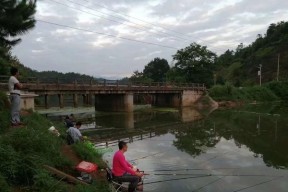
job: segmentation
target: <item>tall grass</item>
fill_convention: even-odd
[[[38,191],[46,186],[41,187],[41,182],[39,182],[40,177],[36,176],[44,171],[42,166],[45,164],[59,168],[63,168],[68,166],[71,167],[72,163],[61,154],[60,149],[63,142],[58,138],[48,132],[48,128],[52,125],[47,119],[36,113],[32,114],[24,119],[24,122],[29,126],[21,128],[13,128],[9,129],[10,125],[9,118],[9,113],[7,108],[0,108],[0,115],[1,131],[0,140],[0,175],[4,176],[1,178],[2,182],[4,177],[6,181],[10,186],[27,186],[34,187]],[[0,102],[1,105],[6,102]],[[37,187],[33,185],[37,183]]]
[[[72,146],[72,147],[78,156],[82,159],[87,161],[92,162],[97,164],[99,168],[105,168],[106,166],[102,159],[102,154],[98,152],[97,151],[92,143],[87,141],[85,142],[79,142],[73,145]]]
[[[0,191],[6,192],[11,191],[10,186],[18,186],[25,187],[29,191],[50,192],[83,191],[104,191],[108,188],[105,183],[99,183],[90,187],[72,187],[65,184],[50,175],[43,167],[43,165],[49,165],[64,171],[71,170],[72,162],[61,154],[61,148],[65,141],[48,132],[48,128],[52,125],[49,120],[37,113],[32,113],[23,119],[23,120],[27,126],[20,128],[10,128],[9,113],[9,108],[7,105],[7,98],[5,94],[0,93],[0,127],[1,125],[0,137]],[[75,150],[83,160],[91,161],[96,163],[101,167],[105,166],[102,160],[102,155],[90,147],[93,145],[87,143],[80,143],[73,146]],[[65,131],[64,127],[57,126],[57,129],[64,135]]]

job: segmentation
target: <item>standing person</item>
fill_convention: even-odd
[[[12,67],[10,71],[11,75],[8,82],[8,86],[10,94],[11,108],[11,120],[12,126],[17,126],[22,125],[20,118],[20,90],[22,89],[22,85],[17,78],[19,77],[19,72],[17,68],[13,67]]]
[[[120,182],[130,182],[128,189],[128,192],[134,192],[136,189],[138,184],[141,180],[141,178],[143,175],[144,174],[133,170],[133,166],[128,162],[126,160],[124,154],[128,149],[127,143],[123,141],[120,141],[118,144],[119,150],[114,154],[113,161],[112,172],[115,179],[116,180]]]
[[[80,131],[79,132],[79,128],[80,128],[82,124],[81,122],[77,122],[75,126],[76,127],[71,127],[66,131],[67,133],[67,143],[70,144],[68,145],[73,144],[77,142],[82,141],[84,140],[82,135]]]

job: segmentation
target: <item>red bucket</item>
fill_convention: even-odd
[[[81,162],[76,166],[76,170],[77,170],[81,172],[89,173],[96,172],[98,168],[99,167],[95,164],[90,162],[83,161]]]

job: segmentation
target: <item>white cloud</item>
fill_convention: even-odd
[[[131,16],[147,21],[148,23],[132,18],[124,17],[133,23],[123,20],[124,16],[118,15],[114,12],[110,12],[91,0],[88,2],[71,0],[75,2],[110,15],[105,15],[87,8],[74,5],[65,1],[56,0],[62,3],[87,12],[95,14],[93,15],[77,11],[50,1],[38,1],[36,18],[42,20],[92,31],[88,32],[37,22],[35,29],[22,37],[22,43],[15,47],[13,51],[24,65],[39,70],[57,70],[63,72],[77,72],[97,76],[113,78],[127,76],[136,70],[143,70],[144,66],[155,57],[166,58],[170,64],[176,50],[119,39],[98,34],[94,32],[102,33],[164,45],[177,48],[183,48],[195,41],[204,45],[220,54],[228,49],[234,49],[240,43],[248,44],[255,39],[257,34],[264,34],[270,23],[288,19],[288,0],[269,0],[260,3],[255,0],[183,0],[179,1],[157,0],[106,0],[101,2],[104,6]],[[102,15],[101,18],[95,15]]]

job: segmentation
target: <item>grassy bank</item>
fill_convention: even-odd
[[[254,101],[267,102],[283,100],[288,100],[288,82],[270,82],[272,83],[268,83],[261,86],[245,87],[240,87],[240,88],[232,86],[231,84],[221,85],[216,85],[209,89],[209,94],[214,100],[219,101]]]
[[[64,182],[53,176],[43,168],[43,165],[48,165],[56,168],[70,174],[74,174],[73,166],[75,166],[74,162],[60,151],[65,144],[65,140],[48,133],[48,129],[52,124],[51,122],[42,116],[36,113],[31,113],[22,119],[26,125],[24,128],[10,128],[9,115],[6,96],[1,93],[0,96],[0,159],[0,180],[1,192],[22,191],[37,191],[44,192],[51,191],[55,192],[78,191],[82,192],[103,191],[109,191],[106,182],[96,182],[88,186],[72,185]],[[79,159],[85,160],[97,163],[101,167],[105,166],[101,159],[102,159],[101,155],[87,145],[83,144],[78,144],[72,147],[72,148]],[[55,125],[62,135],[65,135],[65,128],[60,125]]]

